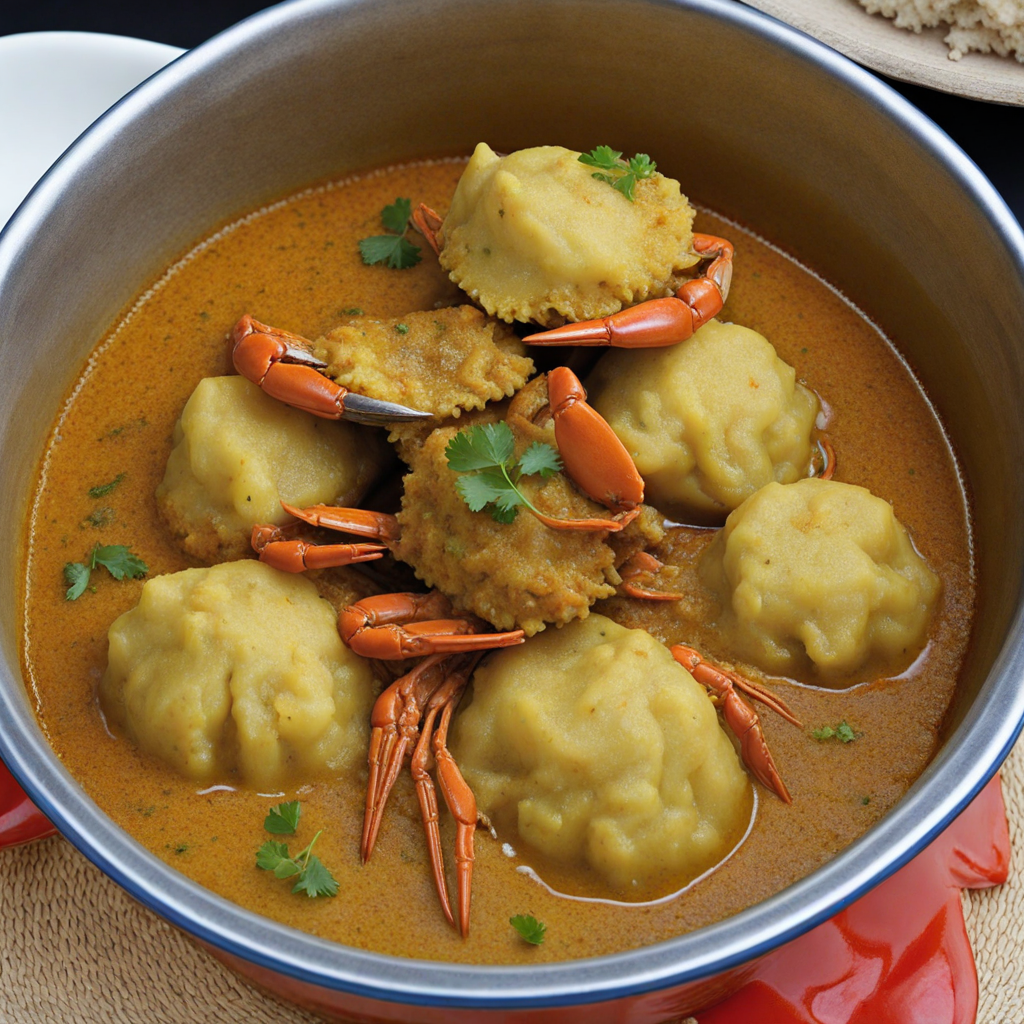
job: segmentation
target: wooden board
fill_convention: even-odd
[[[854,0],[747,0],[749,5],[803,31],[858,62],[889,77],[969,98],[1009,105],[1024,106],[1024,64],[1011,57],[971,52],[957,62],[948,58],[949,49],[943,41],[947,30],[940,26],[917,34],[894,26],[890,20],[878,15],[871,15]]]

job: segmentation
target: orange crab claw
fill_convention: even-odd
[[[792,798],[776,767],[762,730],[757,712],[738,696],[737,688],[774,710],[792,724],[802,726],[782,700],[762,686],[744,678],[738,674],[710,664],[694,649],[684,645],[676,645],[671,648],[672,657],[692,674],[695,680],[711,689],[720,702],[727,725],[740,742],[743,761],[759,781],[774,792],[786,803],[792,803]]]
[[[262,561],[281,571],[296,573],[308,570],[347,565],[379,559],[387,549],[385,545],[364,543],[354,544],[318,544],[299,538],[289,538],[283,529],[270,524],[255,524],[251,536],[251,545]]]
[[[344,419],[374,425],[428,418],[430,414],[393,403],[369,398],[349,391],[323,374],[327,365],[312,354],[310,342],[301,336],[264,324],[245,313],[233,330],[233,362],[238,373],[255,383],[267,394],[294,407],[326,419]]]
[[[362,509],[317,505],[301,508],[290,505],[282,501],[282,508],[289,514],[313,526],[375,538],[385,542],[397,540],[400,534],[400,529],[396,517],[389,514]]]
[[[441,247],[436,235],[443,223],[443,219],[431,208],[423,203],[419,203],[411,218],[415,227],[424,237],[433,250],[435,255],[439,255]]]
[[[586,392],[576,375],[566,367],[558,367],[548,372],[547,379],[550,406],[553,418],[556,440],[567,474],[591,498],[616,511],[627,512],[635,509],[643,501],[644,483],[629,453],[606,421],[586,401]]]
[[[339,616],[339,630],[343,640],[353,651],[367,658],[390,660],[441,653],[456,653],[504,647],[522,643],[525,635],[522,629],[501,633],[482,632],[485,623],[473,617],[452,617],[452,606],[441,593],[433,591],[427,594],[400,593],[371,596],[343,609]]]
[[[531,335],[524,339],[527,344],[553,345],[608,346],[631,348],[665,347],[684,341],[722,309],[731,284],[733,247],[727,240],[715,236],[694,234],[692,247],[698,255],[711,260],[703,276],[684,283],[673,297],[650,300],[603,318],[575,323]]]
[[[645,576],[655,576],[663,567],[663,563],[647,551],[639,551],[630,557],[618,570],[622,581],[618,589],[620,595],[647,600],[675,601],[681,599],[683,595],[664,591],[647,589],[639,585],[638,580]]]

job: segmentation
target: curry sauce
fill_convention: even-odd
[[[67,397],[41,462],[28,525],[22,666],[41,726],[66,767],[111,818],[172,867],[246,908],[338,942],[400,956],[479,963],[542,962],[610,953],[662,940],[724,918],[777,892],[821,865],[863,833],[897,802],[932,757],[968,640],[974,596],[969,513],[952,452],[937,416],[906,365],[873,324],[821,280],[754,236],[703,212],[695,228],[729,237],[737,247],[733,286],[721,317],[760,331],[823,401],[842,481],[860,484],[888,500],[944,587],[927,646],[907,672],[838,692],[777,678],[768,681],[806,725],[802,732],[761,708],[766,737],[794,799],[789,807],[759,786],[758,812],[749,836],[731,860],[677,898],[645,906],[563,899],[517,869],[536,861],[502,851],[517,838],[477,832],[471,936],[464,941],[446,924],[437,904],[414,790],[406,773],[396,785],[371,862],[358,862],[366,770],[345,778],[316,778],[287,793],[255,793],[230,781],[202,789],[110,732],[100,712],[95,691],[105,666],[108,625],[138,601],[142,583],[94,572],[90,589],[74,602],[65,601],[64,565],[83,561],[96,543],[129,545],[155,576],[190,566],[158,514],[153,494],[165,471],[175,420],[200,378],[231,372],[229,331],[243,313],[314,339],[357,310],[387,317],[457,301],[459,294],[429,253],[412,269],[393,270],[361,263],[357,241],[380,232],[380,209],[403,194],[443,210],[465,165],[461,160],[399,166],[303,192],[224,227],[176,264],[144,294],[100,345]],[[655,554],[678,567],[685,595],[679,605],[610,599],[595,609],[668,642],[686,641],[711,657],[730,660],[712,626],[714,614],[693,565],[712,533],[673,529]],[[341,884],[339,898],[308,900],[254,865],[267,810],[282,799],[301,799],[304,816],[292,848],[301,849],[322,828],[316,851]],[[548,926],[543,946],[526,946],[507,923],[514,914],[532,914]],[[813,730],[847,721],[857,738],[816,740]],[[574,888],[571,872],[540,869],[554,888]],[[442,811],[445,851],[451,850],[455,832]]]

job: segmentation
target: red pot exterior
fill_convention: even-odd
[[[0,849],[18,845],[47,837],[56,833],[56,829],[31,801],[4,764],[0,760]]]

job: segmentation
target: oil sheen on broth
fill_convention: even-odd
[[[380,209],[401,195],[444,209],[465,163],[444,161],[401,166],[312,189],[230,224],[175,265],[108,335],[65,401],[40,467],[26,542],[24,669],[42,727],[64,764],[110,817],[171,866],[241,906],[336,941],[389,954],[477,963],[536,962],[605,954],[654,942],[715,922],[773,894],[826,862],[889,810],[928,763],[964,656],[974,599],[968,512],[948,440],[907,367],[873,326],[816,277],[751,235],[702,212],[695,229],[729,237],[736,246],[735,277],[722,318],[764,334],[830,409],[829,434],[840,456],[838,479],[865,486],[889,501],[944,588],[925,649],[906,673],[837,692],[772,679],[771,685],[806,725],[802,732],[760,708],[765,734],[794,799],[788,807],[762,789],[754,829],[733,859],[678,898],[647,906],[571,901],[552,894],[516,868],[532,862],[558,887],[586,886],[534,858],[510,859],[483,828],[477,834],[471,936],[465,942],[446,923],[437,905],[414,790],[406,772],[399,777],[372,861],[358,863],[365,768],[346,783],[312,777],[294,792],[263,794],[225,784],[203,790],[108,732],[95,700],[111,621],[136,604],[143,581],[116,582],[97,573],[95,591],[66,603],[63,565],[82,559],[95,543],[130,545],[156,576],[190,566],[158,514],[153,494],[165,471],[175,420],[200,378],[231,373],[228,333],[243,312],[314,339],[355,308],[390,317],[458,300],[458,294],[432,257],[403,272],[362,265],[356,243],[379,230]],[[687,642],[711,657],[729,658],[712,629],[681,627],[682,620],[709,621],[709,609],[692,562],[711,537],[671,531],[657,555],[682,567],[683,607],[611,599],[594,608],[628,626],[642,626],[663,642]],[[341,883],[341,898],[306,900],[253,865],[269,806],[296,797],[304,804],[298,847],[323,827],[316,851]],[[530,913],[548,925],[544,945],[530,948],[509,928],[508,918]],[[845,720],[859,733],[854,743],[818,742],[810,731]],[[117,487],[97,500],[88,489],[121,477]],[[452,850],[453,828],[442,811],[444,848]]]

